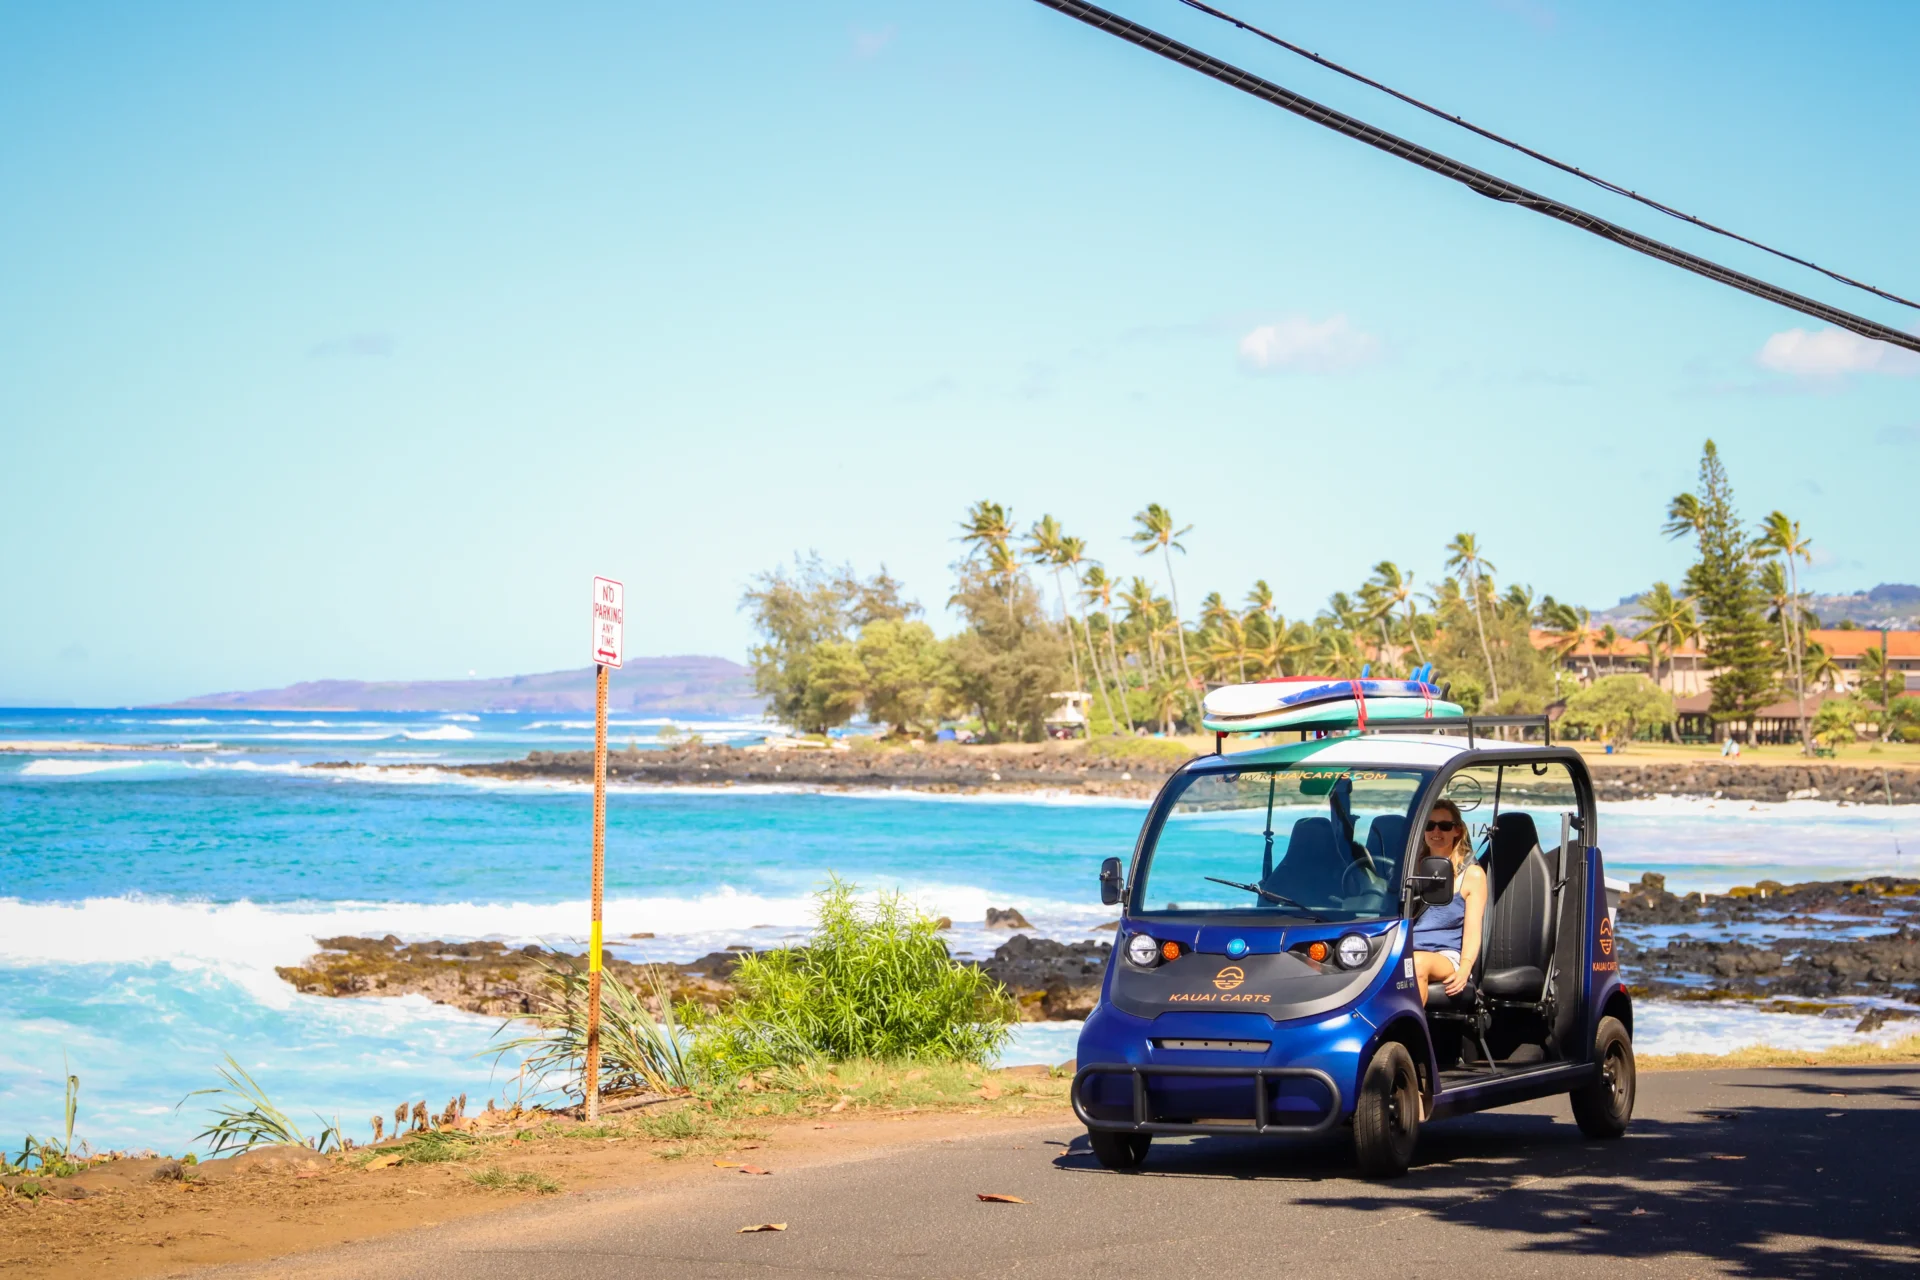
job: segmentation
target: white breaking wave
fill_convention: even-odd
[[[478,722],[481,718],[477,715],[462,713],[446,713],[441,716],[442,720],[465,722]]]
[[[154,762],[141,760],[55,759],[42,759],[31,760],[21,771],[22,775],[39,776],[74,776],[138,768]]]
[[[475,736],[474,732],[454,725],[444,725],[429,730],[419,731],[404,731],[402,736],[410,740],[424,741],[457,740],[471,739]]]

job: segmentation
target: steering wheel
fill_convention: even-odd
[[[1342,897],[1351,898],[1378,891],[1381,887],[1377,871],[1370,857],[1365,862],[1353,861],[1342,873],[1340,889]]]

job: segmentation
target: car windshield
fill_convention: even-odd
[[[1424,770],[1270,766],[1190,774],[1176,783],[1179,788],[1147,845],[1137,879],[1137,909],[1148,913],[1244,911],[1327,921],[1367,920],[1398,914],[1409,820],[1430,772]]]

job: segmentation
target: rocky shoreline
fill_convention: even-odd
[[[1658,874],[1647,873],[1619,904],[1622,973],[1635,995],[1694,1001],[1740,1001],[1767,1011],[1859,1015],[1859,1030],[1870,1030],[1890,1020],[1920,1017],[1920,880],[1885,878],[1786,885],[1765,881],[1713,896],[1672,894]],[[581,958],[531,945],[515,949],[492,941],[407,943],[390,936],[320,939],[321,951],[302,966],[278,969],[279,975],[303,993],[339,997],[421,994],[438,1003],[506,1019],[530,1013],[541,978],[556,964],[578,964]],[[1095,940],[1064,942],[1017,931],[978,966],[1013,994],[1023,1021],[1085,1019],[1096,1003],[1111,943]],[[683,964],[635,964],[607,952],[605,967],[644,993],[661,988],[674,1000],[717,1006],[732,997],[731,977],[744,946]]]
[[[1180,745],[1166,740],[1118,740],[1114,744],[1077,742],[973,747],[949,744],[843,749],[772,749],[683,744],[663,749],[610,751],[607,775],[615,783],[672,786],[782,785],[833,788],[897,788],[936,793],[1045,791],[1094,796],[1148,799],[1188,755]],[[1846,804],[1920,804],[1920,769],[1826,762],[1783,764],[1713,760],[1635,761],[1606,757],[1589,762],[1599,800],[1612,801],[1670,796],[1747,801],[1825,800]],[[535,751],[522,760],[431,766],[465,776],[516,780],[591,781],[593,753]],[[320,770],[369,767],[343,760],[309,766]],[[418,770],[419,765],[373,767]]]

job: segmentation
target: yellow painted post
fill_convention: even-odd
[[[585,1070],[585,1119],[590,1122],[598,1119],[600,1107],[600,1040],[603,930],[602,919],[605,854],[605,819],[609,669],[605,664],[596,664],[596,694],[592,850],[591,925],[589,959],[587,1035]]]

